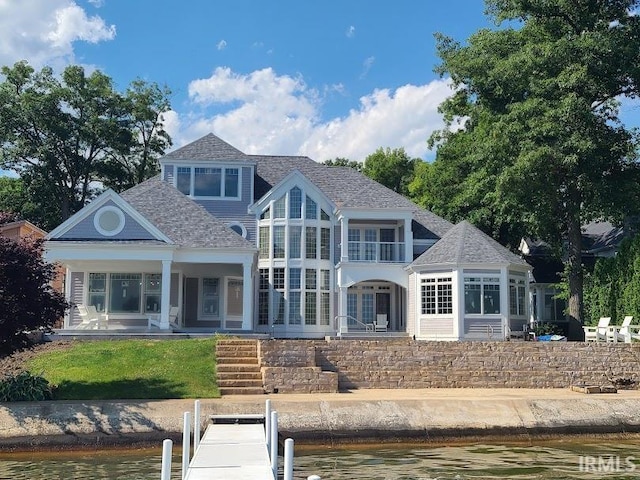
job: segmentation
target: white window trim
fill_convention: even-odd
[[[126,221],[124,214],[121,209],[115,206],[111,205],[107,205],[99,209],[95,214],[93,218],[93,223],[96,230],[103,236],[112,237],[120,233],[124,229]],[[118,216],[119,222],[118,226],[113,230],[105,230],[101,227],[100,222],[101,217],[106,213],[110,212],[114,213]]]
[[[245,226],[241,223],[236,221],[237,222],[232,222],[228,224],[228,227],[231,228],[234,226],[240,227],[241,231],[241,236],[246,239],[247,237],[247,230]]]
[[[189,197],[196,200],[209,200],[214,199],[219,200],[238,201],[242,201],[242,180],[243,172],[241,166],[222,166],[211,164],[197,164],[192,165],[178,165],[176,168],[173,180],[173,186],[177,188],[178,168],[188,168],[190,171],[190,180]],[[195,172],[196,168],[217,168],[221,169],[221,196],[198,196],[194,195],[195,183]],[[231,169],[238,170],[238,196],[226,196],[225,190],[226,172]]]

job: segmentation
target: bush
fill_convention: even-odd
[[[0,381],[0,402],[31,401],[51,400],[53,396],[53,390],[48,381],[43,377],[39,375],[34,375],[29,372],[22,372],[18,374],[6,377]]]

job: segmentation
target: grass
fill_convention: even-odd
[[[44,352],[28,363],[29,372],[41,374],[55,387],[54,398],[58,400],[148,399],[189,398],[214,398],[219,397],[215,373],[215,338],[201,339],[159,340],[107,340],[78,342],[68,349],[60,351]]]

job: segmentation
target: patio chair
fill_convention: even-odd
[[[375,327],[375,332],[387,332],[388,323],[387,316],[386,314],[377,314],[376,318]]]
[[[610,326],[608,333],[609,336],[608,341],[619,342],[631,343],[632,339],[635,337],[636,340],[640,339],[639,330],[640,332],[640,325],[631,325],[632,319],[633,321],[633,316],[625,316],[623,321],[620,326]]]
[[[177,323],[177,318],[179,310],[179,307],[175,306],[171,306],[169,313],[169,326],[173,329],[179,329],[179,325]],[[148,329],[151,329],[152,326],[159,328],[161,327],[159,314],[155,314],[148,317]]]
[[[586,342],[596,341],[594,342],[603,341],[607,342],[607,336],[611,317],[601,317],[599,320],[598,325],[594,327],[592,326],[583,326],[585,337]]]
[[[77,325],[72,328],[77,329],[92,329],[107,328],[107,322],[106,317],[102,314],[98,313],[96,307],[92,305],[87,306],[83,305],[77,305],[76,307],[78,311],[81,318],[81,322]]]

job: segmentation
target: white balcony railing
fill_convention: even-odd
[[[384,242],[350,241],[348,244],[348,262],[355,262],[382,263],[401,263],[405,262],[405,246],[404,242]]]

